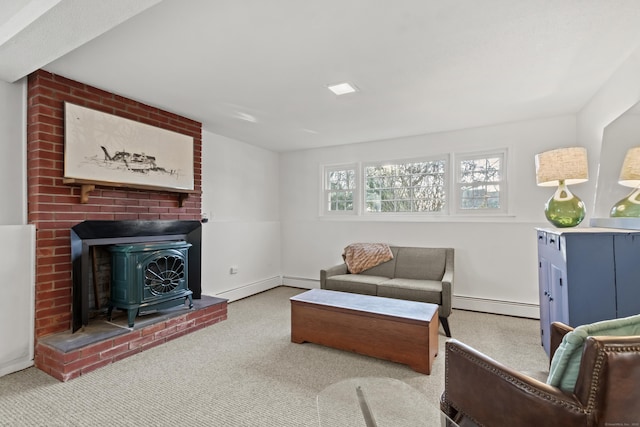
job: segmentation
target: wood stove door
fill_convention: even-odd
[[[187,269],[186,264],[187,256],[186,252],[188,248],[178,250],[164,250],[153,253],[140,263],[141,268],[139,270],[142,277],[140,279],[144,284],[141,303],[145,303],[157,301],[173,297],[173,294],[180,294],[187,289]]]

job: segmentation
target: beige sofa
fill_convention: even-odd
[[[454,248],[428,248],[391,246],[393,259],[357,274],[350,274],[345,263],[320,271],[320,283],[322,289],[332,290],[431,303],[439,305],[439,318],[447,337],[451,337],[448,321],[448,317],[451,312],[451,302],[454,277]]]

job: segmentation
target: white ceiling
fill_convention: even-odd
[[[640,44],[640,0],[357,0],[161,0],[78,0],[0,1],[0,79],[15,81],[38,67],[203,122],[205,130],[277,151],[282,151],[343,144],[474,127],[577,112]],[[43,15],[8,39],[4,36],[20,26],[13,17],[37,3]],[[326,89],[327,84],[350,81],[360,89],[358,93],[337,97]]]

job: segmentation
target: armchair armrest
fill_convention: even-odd
[[[549,421],[553,420],[554,425],[570,426],[585,425],[587,419],[582,406],[575,396],[567,393],[507,367],[474,349],[452,338],[445,345],[445,390],[441,400],[441,408],[451,419],[458,420],[467,417],[479,425],[494,426],[508,425],[529,426],[548,425]]]
[[[570,326],[560,322],[554,322],[551,324],[550,335],[550,361],[552,360],[554,355],[562,340],[565,335],[574,329]]]
[[[320,281],[321,289],[326,289],[326,279],[332,276],[343,274],[347,274],[348,272],[346,263],[338,265],[325,269],[320,270]]]

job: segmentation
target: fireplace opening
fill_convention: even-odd
[[[71,244],[73,268],[73,279],[72,332],[88,325],[89,319],[108,317],[115,310],[127,312],[129,327],[135,322],[135,313],[152,310],[159,310],[188,303],[189,308],[193,306],[193,299],[201,299],[201,223],[197,221],[85,221],[71,228]],[[113,262],[115,253],[126,253],[136,260],[135,267],[142,262],[147,268],[143,271],[167,276],[161,280],[149,281],[150,285],[135,293],[136,301],[131,300],[134,291],[121,291],[119,280],[114,280],[114,268],[120,261]],[[154,262],[152,255],[159,252],[163,254]],[[122,252],[113,248],[130,248],[135,249]],[[130,266],[127,276],[136,276]],[[124,299],[120,297],[123,292],[127,295]],[[133,321],[128,317],[133,315]]]
[[[111,254],[109,250],[109,246],[94,246],[90,249],[91,267],[89,271],[88,278],[91,285],[88,289],[88,304],[91,319],[102,314],[105,314],[109,303],[110,295],[111,273]]]

